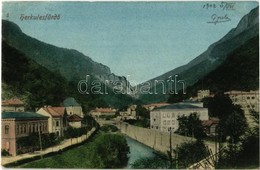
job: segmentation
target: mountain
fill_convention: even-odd
[[[151,85],[151,91],[154,92],[155,88],[158,94],[138,94],[139,99],[147,103],[165,101],[169,98],[169,88],[167,94],[161,94],[163,88],[162,84],[156,83],[155,84],[156,80],[164,80],[166,83],[170,76],[179,75],[178,80],[184,80],[186,87],[192,85],[222,64],[226,59],[228,55],[238,48],[245,44],[249,40],[253,38],[258,36],[259,32],[259,16],[258,12],[259,10],[259,6],[251,11],[241,19],[236,28],[231,29],[225,36],[218,41],[209,46],[207,50],[191,61],[187,64],[180,67],[174,69],[162,75],[148,81]],[[142,83],[136,87],[139,89],[142,87]],[[181,86],[176,90],[180,90]]]
[[[112,82],[118,81],[122,83],[123,90],[121,91],[125,92],[127,91],[131,92],[130,88],[131,88],[125,77],[116,75],[111,72],[109,67],[102,64],[94,61],[89,57],[75,50],[71,49],[61,48],[42,42],[23,33],[19,26],[12,22],[6,20],[2,20],[2,39],[8,44],[23,53],[28,57],[53,72],[59,73],[68,80],[71,81],[77,82],[80,80],[86,80],[86,76],[89,75],[96,80],[100,80],[103,84],[107,82],[110,88],[116,87]]]
[[[95,95],[91,94],[87,95],[82,95],[77,91],[77,86],[74,82],[70,82],[61,75],[59,73],[55,73],[42,66],[25,55],[25,54],[11,46],[4,40],[2,42],[2,99],[9,99],[13,97],[17,97],[23,100],[26,104],[26,109],[33,111],[37,108],[41,107],[45,105],[60,106],[64,100],[68,97],[74,97],[83,107],[85,114],[90,108],[101,107],[107,107],[108,105],[111,107],[123,107],[133,102],[133,100],[131,97],[120,94],[100,95]]]
[[[182,96],[180,92],[179,95],[170,95],[168,102],[173,103],[177,102],[197,96],[197,92],[203,86],[204,89],[209,89],[212,93],[224,92],[233,90],[246,91],[255,90],[259,89],[259,36],[255,36],[255,37],[249,40],[244,44],[227,56],[227,59],[219,66],[214,70],[194,84],[194,85],[187,87],[186,92],[187,94],[183,95]]]
[[[55,74],[51,72],[47,69],[28,58],[22,53],[16,49],[10,46],[4,41],[2,41],[2,99],[8,99],[14,97],[18,97],[23,100],[26,104],[26,109],[33,110],[38,107],[46,105],[57,105],[61,104],[64,99],[68,96],[73,95],[70,91],[71,88],[69,84],[62,76]]]

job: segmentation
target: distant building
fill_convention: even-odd
[[[70,97],[66,99],[65,99],[63,103],[63,104],[66,109],[68,115],[72,115],[75,114],[81,117],[82,118],[84,117],[81,105],[78,103],[77,102],[74,98]]]
[[[20,100],[16,98],[11,98],[13,99],[3,100],[2,101],[2,111],[5,112],[24,112],[25,108],[24,107],[24,103]]]
[[[259,112],[259,92],[258,90],[256,91],[248,91],[250,92],[242,91],[233,91],[225,92],[226,96],[227,94],[233,102],[233,103],[241,106],[242,110],[244,110],[245,114],[245,118],[246,117],[249,124],[250,125],[252,121],[251,115],[250,114],[250,110],[255,110],[253,111]]]
[[[69,115],[67,118],[68,124],[69,126],[74,128],[78,128],[82,127],[82,120],[84,119],[79,116],[75,114],[72,115]]]
[[[103,116],[114,116],[116,114],[116,110],[111,108],[97,108],[95,109],[91,111],[90,110],[90,115],[96,119],[98,119]]]
[[[122,120],[135,119],[137,119],[136,109],[137,105],[132,105],[126,109],[128,110],[126,111],[121,111],[120,114]]]
[[[59,136],[63,136],[64,135],[64,131],[66,130],[68,125],[67,118],[67,113],[65,107],[55,107],[48,106],[40,108],[37,112],[38,113],[45,116],[49,117],[48,122],[48,132],[50,133],[54,133]]]
[[[16,141],[21,137],[25,137],[29,135],[31,133],[39,133],[39,131],[42,133],[48,133],[48,117],[36,113],[16,112],[3,112],[2,114],[2,118],[1,122],[2,126],[2,139],[1,144],[2,142],[2,148],[0,149],[3,149],[9,152],[12,156],[16,156],[17,154],[17,150],[21,147],[17,145]]]
[[[204,132],[209,136],[215,136],[216,134],[216,129],[219,123],[219,119],[217,118],[211,118],[208,120],[204,120],[202,121],[202,125],[204,129]]]
[[[199,115],[199,119],[202,120],[208,120],[209,118],[208,113],[208,109],[206,108],[201,107],[189,104],[181,103],[177,103],[175,104],[159,107],[155,109],[150,112],[150,128],[153,129],[164,132],[168,132],[170,128],[171,128],[173,132],[177,130],[179,127],[178,117],[183,116],[188,116],[192,113],[196,113],[195,112]]]
[[[149,104],[142,106],[144,107],[148,110],[150,111],[156,108],[164,106],[170,105],[170,103],[151,103],[153,104]]]
[[[198,90],[197,95],[197,100],[201,101],[203,98],[211,96],[210,95],[210,90]]]

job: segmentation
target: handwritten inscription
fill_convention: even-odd
[[[231,10],[235,10],[235,2],[222,2],[219,4],[218,2],[218,4],[213,2],[209,2],[203,5],[203,9],[217,9],[217,8],[228,11]]]
[[[229,15],[226,14],[222,16],[218,16],[217,14],[213,14],[211,17],[211,21],[206,22],[209,23],[211,23],[216,25],[217,23],[228,22],[232,20],[227,16]]]

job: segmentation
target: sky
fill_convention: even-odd
[[[2,18],[14,22],[19,25],[24,33],[41,41],[60,47],[71,49],[75,49],[90,57],[95,61],[107,65],[115,75],[131,77],[131,80],[140,83],[151,79],[182,65],[186,64],[206,50],[210,44],[214,43],[227,34],[230,29],[235,28],[242,17],[258,5],[258,1],[239,2],[235,2],[234,10],[225,10],[221,8],[221,2],[214,2],[209,2],[3,2],[2,7]],[[19,18],[23,15],[34,15],[59,14],[61,19],[48,21],[22,20]],[[211,16],[214,14],[221,16],[227,15],[230,18],[230,22],[225,22],[214,24],[206,22],[212,21]],[[202,8],[207,4],[215,4],[216,8]]]

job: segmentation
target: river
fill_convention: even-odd
[[[147,146],[127,136],[125,136],[126,139],[129,147],[130,149],[130,153],[128,155],[129,158],[127,166],[124,168],[131,169],[131,164],[132,164],[137,160],[141,158],[149,158],[157,156],[153,153],[154,150]]]

